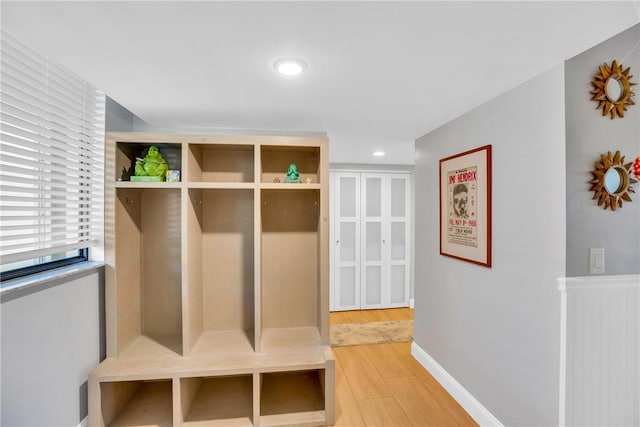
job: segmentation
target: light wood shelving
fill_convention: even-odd
[[[328,183],[327,142],[325,138],[250,136],[215,136],[117,132],[107,134],[106,218],[105,222],[107,357],[89,376],[89,425],[94,426],[123,425],[216,426],[329,425],[334,423],[334,357],[328,345]],[[157,145],[172,169],[181,170],[181,182],[130,182],[135,161],[150,145]],[[283,183],[289,163],[297,163],[302,183]]]

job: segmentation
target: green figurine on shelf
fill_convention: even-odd
[[[285,180],[285,183],[300,183],[301,181],[299,175],[298,168],[297,170],[297,165],[293,163],[289,165],[287,173]]]
[[[130,177],[132,181],[164,181],[168,168],[168,164],[156,146],[150,146],[146,155],[144,158],[136,158],[135,169],[135,176]]]

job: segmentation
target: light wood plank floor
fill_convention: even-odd
[[[409,308],[396,308],[392,309],[366,310],[342,311],[330,312],[329,319],[331,324],[358,323],[379,322],[384,321],[407,320],[412,320],[414,317],[414,310]]]
[[[411,342],[399,343],[338,347],[333,348],[336,361],[336,426],[352,427],[365,426],[395,427],[414,426],[477,426],[477,424],[444,389],[410,354]],[[408,320],[413,318],[413,309],[395,309],[391,310],[373,310],[330,313],[330,323],[363,322],[355,319],[370,319],[364,321]]]

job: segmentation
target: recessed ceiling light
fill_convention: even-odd
[[[380,157],[385,155],[385,152],[381,151],[377,151],[372,154],[375,156]]]
[[[295,76],[303,72],[307,68],[307,64],[303,61],[299,59],[293,58],[283,58],[276,61],[275,60],[274,67],[280,74],[288,76]]]

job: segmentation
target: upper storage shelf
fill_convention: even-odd
[[[188,149],[188,182],[195,182],[254,183],[254,164],[255,150],[253,145],[241,145],[237,144],[233,145],[221,144],[189,144]]]
[[[326,156],[324,143],[327,139],[306,137],[283,137],[232,135],[204,135],[112,132],[108,134],[109,144],[115,147],[109,170],[117,187],[126,188],[132,187],[139,188],[180,188],[184,186],[204,189],[211,188],[250,189],[257,185],[265,189],[319,189],[323,181],[321,156]],[[144,158],[152,144],[156,146],[168,164],[168,169],[180,172],[179,182],[133,182],[130,177],[135,176],[136,159]],[[297,181],[287,183],[287,176],[294,164],[297,171]]]
[[[169,170],[182,170],[182,147],[180,143],[152,142],[117,142],[116,144],[114,177],[116,181],[131,181],[131,176],[135,176],[135,166],[137,158],[144,158],[150,146],[156,146],[165,160],[167,161]]]
[[[296,164],[301,184],[316,184],[320,183],[320,147],[316,146],[279,146],[261,145],[261,182],[266,184],[269,183],[285,183],[287,175],[290,165]]]

